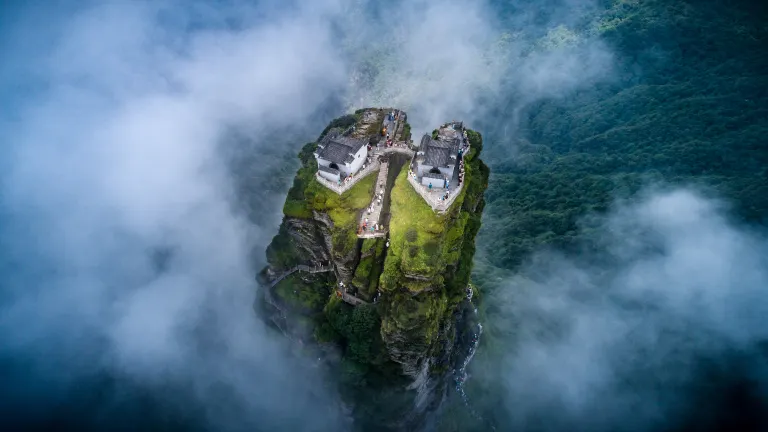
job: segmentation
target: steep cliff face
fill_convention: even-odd
[[[414,379],[414,386],[422,396],[417,400],[425,404],[431,400],[423,394],[432,388],[430,377],[444,373],[450,363],[456,336],[455,320],[460,304],[466,296],[475,248],[474,240],[480,226],[480,219],[484,203],[483,194],[487,185],[489,170],[479,158],[482,147],[481,135],[472,131],[468,132],[472,150],[465,158],[465,184],[456,200],[445,214],[436,214],[407,183],[406,172],[401,173],[392,194],[391,246],[388,251],[380,284],[382,316],[381,334],[392,359],[403,366],[403,371]]]
[[[317,263],[330,261],[329,249],[330,243],[330,238],[324,230],[318,228],[318,221],[325,222],[324,214],[318,214],[316,218],[312,220],[308,220],[295,218],[286,218],[284,222],[285,229],[301,255],[307,258],[311,262]]]
[[[340,196],[315,180],[317,168],[312,154],[317,144],[307,144],[299,154],[302,164],[284,205],[285,219],[267,252],[270,266],[266,273],[268,279],[297,264],[324,265],[331,262],[336,282],[343,281],[350,292],[369,304],[352,307],[331,293],[321,314],[313,315],[316,341],[323,343],[338,343],[344,353],[342,368],[344,379],[353,386],[362,382],[388,384],[404,379],[416,393],[416,404],[421,412],[435,400],[436,377],[445,373],[449,368],[456,342],[456,321],[462,300],[466,297],[475,249],[474,242],[484,204],[483,194],[487,185],[488,169],[479,158],[483,143],[480,134],[468,130],[471,151],[464,156],[465,167],[464,184],[450,208],[444,213],[436,213],[408,183],[408,158],[390,160],[384,213],[390,217],[388,238],[357,238],[357,227],[362,210],[370,204],[376,179],[375,172],[360,180],[349,190]],[[350,128],[348,123],[381,116],[382,110],[364,110],[342,122],[338,119],[331,123]],[[309,288],[295,286],[303,283],[299,277],[286,281],[294,286],[274,290],[278,293],[299,293]]]

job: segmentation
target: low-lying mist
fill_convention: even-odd
[[[609,215],[590,225],[599,227],[595,234],[597,246],[570,259],[549,251],[535,255],[518,276],[503,283],[486,301],[499,313],[489,324],[499,356],[489,369],[477,368],[480,379],[502,381],[500,422],[516,430],[662,430],[692,427],[698,431],[719,423],[750,431],[765,425],[764,408],[746,404],[764,398],[768,377],[764,355],[768,331],[763,320],[768,312],[765,290],[768,285],[768,242],[765,235],[729,221],[726,205],[694,191],[682,189],[671,191],[649,191],[635,203],[617,203]]]
[[[169,427],[226,430],[343,430],[349,426],[333,381],[266,327],[253,310],[255,273],[264,265],[263,251],[279,224],[284,194],[293,179],[287,166],[302,143],[313,140],[327,121],[347,110],[371,105],[396,106],[409,111],[415,137],[447,120],[460,119],[494,130],[486,147],[506,151],[516,128],[516,113],[529,102],[557,96],[611,77],[611,52],[606,46],[566,31],[566,27],[592,9],[596,2],[476,2],[465,0],[266,2],[122,2],[12,6],[0,18],[0,49],[5,55],[0,68],[0,126],[5,140],[0,161],[0,270],[2,274],[0,321],[3,423],[12,426],[131,430]],[[545,395],[521,401],[521,390],[510,384],[508,399],[513,410],[535,410],[551,402]],[[533,360],[525,356],[507,359],[510,380]],[[534,56],[524,49],[539,37],[547,46]],[[530,376],[547,371],[536,363]],[[556,374],[544,383],[559,385]]]

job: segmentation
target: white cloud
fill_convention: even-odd
[[[768,243],[764,237],[734,226],[724,215],[723,206],[688,190],[648,193],[640,203],[619,205],[602,225],[602,247],[610,253],[604,256],[582,256],[572,260],[550,254],[540,255],[524,272],[535,275],[536,282],[511,282],[494,300],[517,320],[503,365],[508,413],[518,425],[546,417],[546,412],[557,412],[542,423],[556,429],[564,424],[577,424],[592,430],[622,430],[630,423],[639,429],[674,424],[696,394],[690,392],[700,383],[704,359],[725,368],[731,355],[753,353],[768,334],[762,320],[768,311],[764,290],[768,283]],[[738,372],[764,383],[765,376],[757,369]]]
[[[5,28],[8,61],[0,66],[0,94],[10,96],[0,118],[5,143],[0,187],[3,209],[0,236],[5,247],[0,261],[7,276],[0,315],[1,356],[31,363],[34,373],[19,378],[19,389],[32,381],[78,380],[101,368],[118,377],[153,387],[168,383],[190,387],[208,420],[223,428],[263,426],[326,430],[339,428],[338,400],[322,375],[286,353],[283,343],[269,334],[252,310],[254,265],[248,258],[252,246],[263,248],[274,233],[274,225],[253,225],[241,210],[226,156],[245,152],[274,152],[280,145],[299,146],[274,139],[278,131],[311,140],[319,131],[305,128],[329,98],[348,98],[353,106],[397,105],[410,111],[416,134],[452,118],[476,119],[504,97],[501,89],[519,52],[510,48],[511,58],[495,50],[502,31],[491,4],[457,0],[378,3],[328,0],[320,2],[221,2],[215,6],[186,2],[85,4],[71,10],[61,5],[17,10],[16,25]],[[580,70],[578,60],[560,61],[546,57],[539,66],[521,67],[537,90],[578,86],[578,78],[544,74],[555,66]],[[265,194],[256,198],[269,221],[278,217],[281,205]],[[360,58],[374,62],[379,73],[370,82],[359,78]],[[163,271],[158,271],[154,256],[158,250],[172,251]],[[232,130],[243,131],[254,143],[224,140]],[[255,175],[266,175],[272,161],[256,158]],[[222,386],[230,399],[220,400]]]

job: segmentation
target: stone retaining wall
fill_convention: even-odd
[[[443,213],[449,208],[459,194],[463,186],[464,182],[460,184],[449,194],[449,198],[446,200],[441,200],[440,197],[446,192],[442,189],[434,189],[430,192],[428,188],[418,183],[418,180],[413,177],[413,175],[408,175],[408,180],[411,185],[422,198],[431,206],[433,210]]]
[[[316,178],[319,183],[340,195],[347,191],[361,179],[380,168],[380,162],[376,159],[364,169],[355,174],[349,182],[342,182],[341,185],[332,182],[324,178],[319,173],[316,173]]]

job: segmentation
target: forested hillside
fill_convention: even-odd
[[[605,211],[613,199],[630,196],[642,187],[657,184],[690,184],[711,190],[735,203],[735,217],[755,224],[768,222],[768,48],[768,7],[765,3],[744,1],[644,1],[618,0],[602,2],[601,8],[575,28],[579,34],[599,38],[613,51],[616,68],[611,79],[596,86],[556,99],[542,100],[524,108],[510,157],[498,152],[492,162],[493,175],[487,195],[489,203],[479,243],[495,254],[484,256],[487,265],[515,269],[533,249],[551,245],[566,250],[589,239],[590,228],[579,221],[585,213]]]

